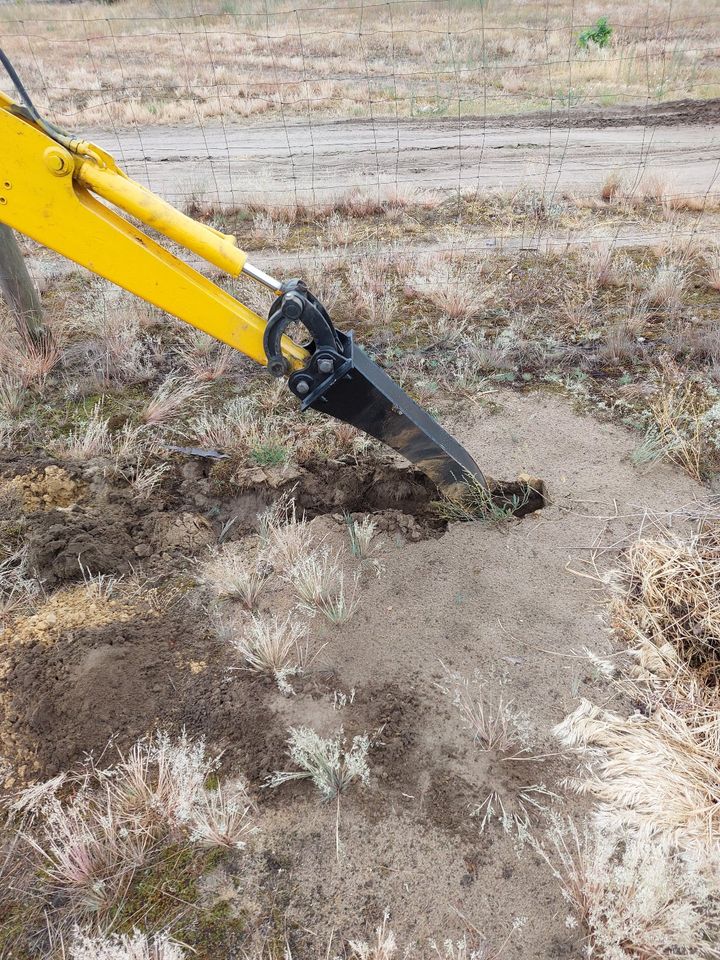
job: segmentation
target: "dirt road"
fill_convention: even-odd
[[[584,127],[540,126],[496,126],[481,120],[448,121],[429,118],[425,121],[351,121],[249,125],[226,125],[82,131],[113,152],[131,175],[175,203],[195,197],[236,204],[250,198],[324,200],[356,186],[364,190],[383,187],[511,189],[526,184],[550,197],[568,191],[594,195],[610,171],[620,171],[633,183],[646,173],[657,173],[668,179],[672,193],[700,195],[720,188],[720,133],[717,126],[695,125]]]

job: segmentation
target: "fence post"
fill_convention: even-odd
[[[43,334],[42,309],[39,295],[29,273],[15,236],[12,230],[4,224],[0,224],[0,288],[21,332],[26,332],[35,341],[40,340]]]

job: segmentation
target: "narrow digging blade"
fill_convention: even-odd
[[[483,473],[465,449],[416,403],[378,366],[359,347],[352,345],[353,368],[346,376],[338,380],[317,399],[310,399],[308,406],[352,425],[381,441],[398,452],[432,479],[439,489],[449,496],[460,497],[465,485],[463,481],[469,473],[487,487]]]

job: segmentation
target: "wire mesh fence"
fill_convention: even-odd
[[[364,347],[427,407],[447,393],[467,404],[482,405],[497,383],[541,384],[592,400],[635,427],[647,425],[658,384],[692,380],[708,410],[716,410],[720,372],[717,306],[720,289],[720,58],[718,52],[720,14],[713,0],[615,0],[605,8],[595,0],[410,0],[293,5],[287,0],[122,0],[116,3],[0,2],[1,43],[47,119],[107,149],[130,176],[206,224],[236,237],[256,268],[281,280],[300,275],[324,304],[340,331],[353,330]],[[129,386],[150,394],[163,375],[170,392],[186,378],[219,385],[207,404],[223,404],[226,378],[246,369],[204,333],[196,309],[183,318],[200,332],[134,299],[120,288],[28,240],[22,244],[58,347],[47,370],[14,347],[0,365],[41,393],[47,379],[59,404],[98,398],[125,418]],[[170,243],[166,244],[264,318],[275,292],[218,272]],[[138,291],[149,303],[168,308],[149,278]],[[184,439],[211,442],[190,425]]]
[[[421,243],[439,250],[548,249],[603,240],[618,245],[646,244],[714,232],[720,182],[717,119],[720,114],[719,10],[702,0],[685,3],[614,1],[607,9],[589,0],[533,0],[511,4],[472,0],[416,0],[376,3],[290,4],[287,0],[197,2],[186,0],[129,1],[115,4],[15,3],[0,7],[3,43],[41,109],[55,122],[107,147],[130,175],[183,209],[221,223],[229,215],[242,238],[300,260],[321,258],[342,244],[386,252]]]

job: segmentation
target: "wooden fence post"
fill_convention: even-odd
[[[13,231],[4,224],[0,224],[0,289],[13,315],[21,333],[26,333],[36,342],[43,338],[42,308],[39,295],[30,275]]]

